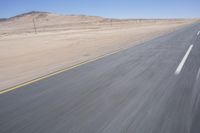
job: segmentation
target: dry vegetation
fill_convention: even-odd
[[[0,90],[2,90],[38,77],[60,69],[66,67],[79,63],[122,48],[127,48],[144,41],[148,40],[152,38],[174,30],[189,23],[194,22],[194,20],[125,20],[107,19],[99,17],[83,16],[65,16],[41,12],[32,12],[4,20],[5,19],[0,19]],[[35,22],[37,33],[35,35],[33,20]]]

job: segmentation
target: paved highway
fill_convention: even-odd
[[[86,64],[80,66],[50,77],[0,95],[0,133],[200,133],[200,31],[200,24],[192,24],[176,31],[128,49]]]

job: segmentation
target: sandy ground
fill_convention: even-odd
[[[42,26],[38,30],[36,35],[31,25],[32,19],[24,18],[24,16],[19,18],[15,18],[7,22],[1,22],[0,25],[3,30],[0,31],[0,91],[16,85],[22,83],[58,70],[64,68],[66,68],[81,62],[92,59],[101,55],[124,48],[127,48],[153,38],[175,30],[187,24],[191,23],[191,21],[151,21],[133,22],[126,20],[115,21],[105,20],[101,18],[83,18],[75,20],[69,24],[63,22],[61,24],[54,26],[56,22],[49,22],[49,27],[42,23],[42,19],[40,22]],[[21,22],[25,22],[30,19],[30,23],[24,26]],[[78,23],[83,20],[88,22],[83,24]]]

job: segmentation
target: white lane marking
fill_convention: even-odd
[[[190,46],[182,60],[176,70],[174,74],[177,75],[180,73],[183,67],[183,66],[185,63],[193,47],[193,45],[190,45]]]
[[[198,80],[200,75],[200,69],[199,67],[197,75],[196,80]]]
[[[200,31],[198,31],[197,36],[200,34]]]

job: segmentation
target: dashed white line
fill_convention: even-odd
[[[197,36],[200,34],[200,31],[198,31]]]
[[[189,55],[193,47],[193,45],[190,45],[190,46],[182,60],[178,66],[174,74],[177,75],[180,73]]]
[[[198,72],[196,78],[196,80],[198,80],[200,76],[200,69],[199,67]]]

